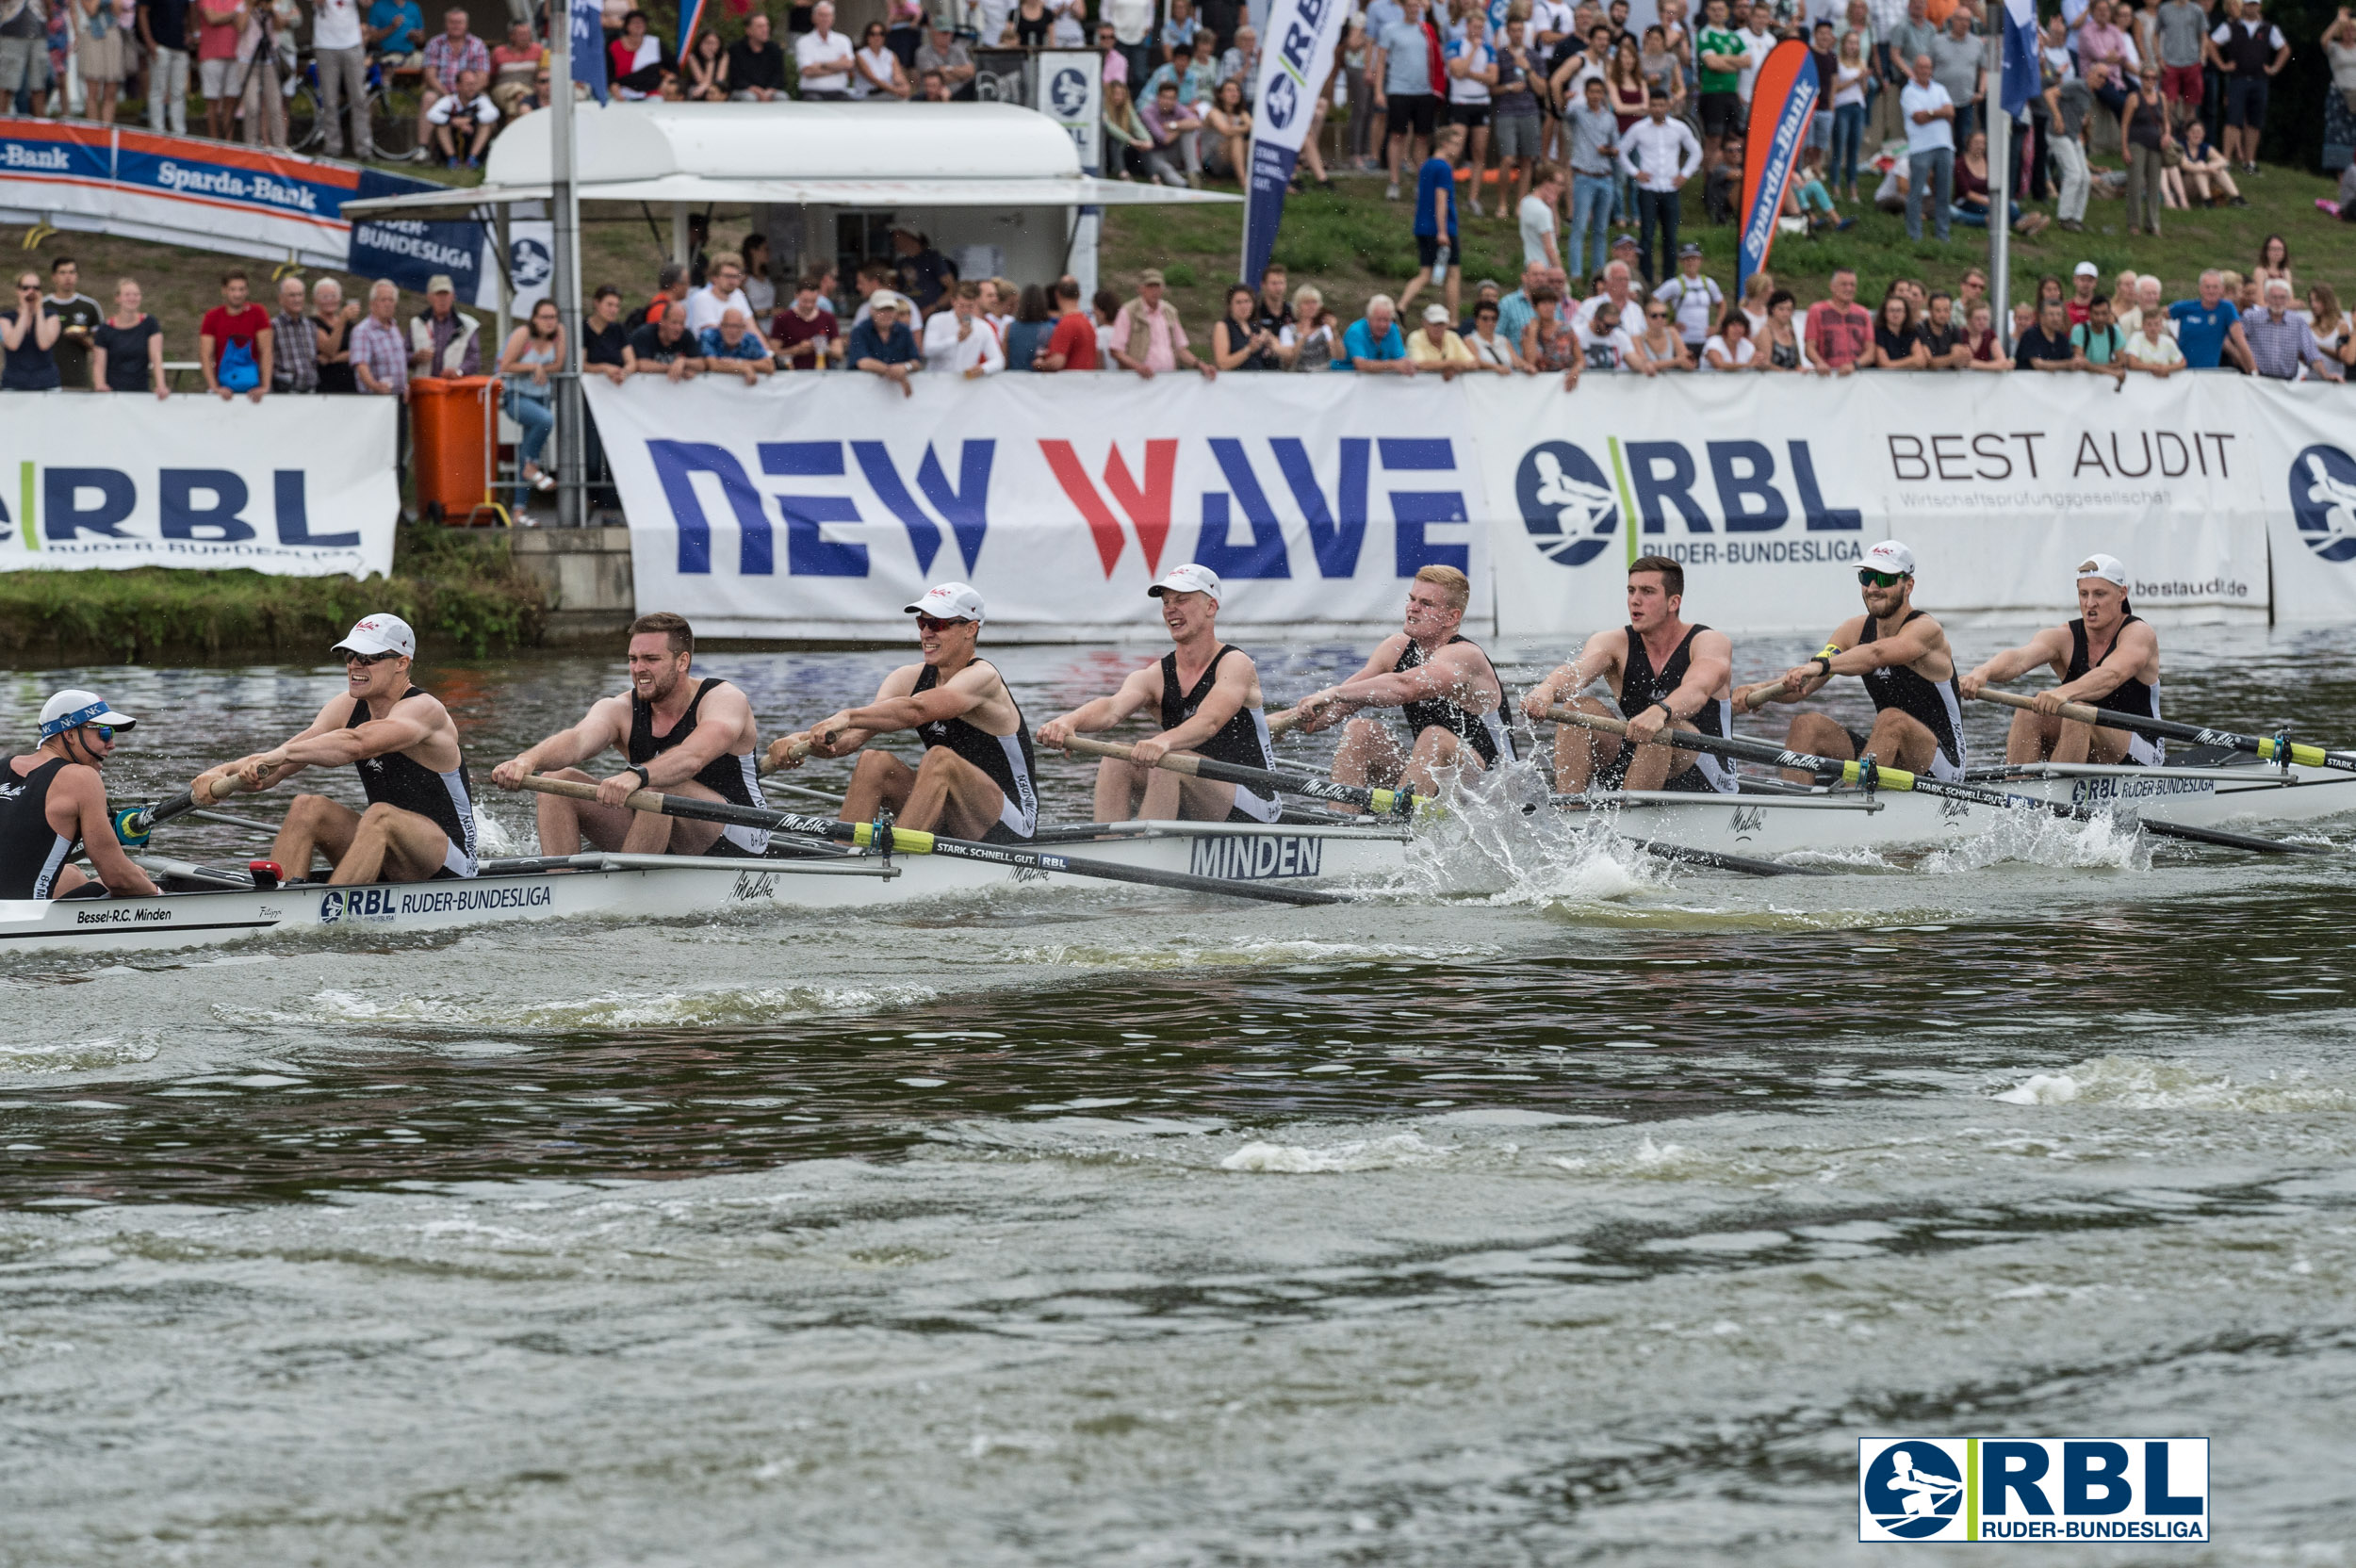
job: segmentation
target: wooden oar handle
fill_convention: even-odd
[[[1297,707],[1267,716],[1267,725],[1271,735],[1284,733],[1297,727],[1301,720]]]
[[[1787,687],[1783,680],[1779,679],[1770,685],[1759,688],[1750,692],[1747,699],[1737,705],[1745,712],[1757,712],[1759,707],[1785,694]]]
[[[789,762],[800,762],[811,755],[811,746],[808,741],[797,739],[780,750],[776,743],[765,752],[757,766],[758,775],[765,777],[780,770]],[[826,731],[819,738],[822,743],[831,747],[840,731]]]
[[[2037,706],[2033,697],[1986,687],[1978,694],[1977,699],[2025,710],[2035,710]],[[2102,717],[2095,707],[2084,704],[2065,702],[2059,710],[2059,716],[2090,725],[2100,725]]]
[[[584,782],[558,779],[537,775],[527,775],[519,782],[518,787],[532,792],[589,801],[597,800],[599,786]],[[630,809],[658,813],[662,812],[668,797],[661,792],[643,788],[633,792],[623,803]]]
[[[1064,749],[1072,754],[1135,761],[1134,747],[1128,744],[1095,741],[1074,734],[1065,743]],[[1169,771],[1191,776],[1199,776],[1194,765],[1199,760],[1193,753],[1167,753],[1154,765]]]
[[[1565,706],[1554,706],[1546,710],[1542,718],[1625,737],[1629,727],[1627,721]],[[1680,732],[1664,730],[1662,737],[1653,742],[1644,743],[1674,746]]]

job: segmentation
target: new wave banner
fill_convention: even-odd
[[[210,569],[246,568],[271,576],[388,575],[401,495],[394,459],[397,406],[391,399],[270,397],[257,403],[195,396],[156,399],[50,393],[0,393],[0,570],[86,570],[154,566]]]
[[[428,182],[340,162],[126,127],[0,116],[0,213],[33,215],[60,228],[177,243],[215,252],[341,268],[347,264],[352,224],[341,212],[346,201],[436,188]]]
[[[2356,620],[2356,448],[2328,394],[2301,401],[2302,425],[2279,413],[2266,389],[2234,377],[2130,378],[2122,391],[2077,378],[1866,375],[1830,379],[1778,377],[1772,397],[1752,378],[1612,379],[1608,398],[1592,377],[1577,392],[1482,376],[1464,387],[1488,495],[1500,503],[1490,544],[1500,632],[1564,640],[1624,623],[1625,566],[1641,554],[1667,556],[1686,569],[1685,618],[1737,632],[1792,629],[1817,638],[1860,608],[1855,565],[1871,545],[1891,537],[1911,546],[1919,562],[1917,603],[1953,624],[2071,617],[2076,564],[2095,550],[2118,555],[2129,568],[2135,611],[2163,622],[2262,621],[2268,612],[2268,514],[2275,514],[2274,585],[2325,619]]]
[[[1743,195],[1738,250],[1737,295],[1752,274],[1765,268],[1777,232],[1776,222],[1790,181],[1798,163],[1821,89],[1812,55],[1806,44],[1795,39],[1775,44],[1758,72],[1746,131]]]
[[[1168,377],[1002,375],[978,383],[920,374],[909,398],[878,377],[781,375],[754,389],[714,379],[679,385],[647,377],[585,386],[631,525],[637,608],[687,613],[708,636],[898,641],[908,635],[905,606],[936,581],[967,580],[985,596],[991,641],[1062,643],[1162,635],[1149,585],[1171,565],[1196,561],[1223,579],[1222,626],[1280,627],[1296,635],[1395,631],[1414,573],[1432,564],[1464,569],[1477,584],[1471,618],[1489,624],[1486,503],[1466,401],[1455,386],[1338,376]]]
[[[1337,40],[1350,8],[1343,0],[1274,0],[1262,36],[1263,47],[1252,129],[1242,279],[1257,287],[1268,261],[1281,222],[1286,193]]]

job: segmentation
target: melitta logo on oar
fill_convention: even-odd
[[[1870,1438],[1858,1439],[1859,1536],[1860,1542],[1981,1542],[2189,1543],[2209,1541],[2209,1440],[2202,1438]]]

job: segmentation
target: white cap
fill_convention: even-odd
[[[1446,323],[1453,319],[1447,305],[1440,303],[1434,303],[1428,306],[1423,314],[1423,320],[1427,323]]]
[[[57,693],[47,700],[40,713],[40,736],[43,743],[60,733],[91,724],[108,726],[118,729],[129,729],[137,720],[112,710],[108,704],[95,694],[85,689],[65,689]]]
[[[2097,552],[2084,559],[2074,574],[2074,579],[2098,578],[2125,589],[2131,585],[2127,570],[2120,559],[2109,554]]]
[[[878,289],[870,295],[867,302],[871,313],[875,309],[890,308],[905,313],[909,309],[908,302],[897,293],[890,290]]]
[[[1160,597],[1171,593],[1202,593],[1207,595],[1215,605],[1222,602],[1222,589],[1219,578],[1207,568],[1196,564],[1186,564],[1173,566],[1162,579],[1148,590],[1149,596]]]
[[[1909,547],[1901,543],[1887,540],[1871,547],[1859,564],[1859,568],[1890,574],[1913,576],[1916,564],[1914,554]]]
[[[332,651],[349,651],[363,654],[395,653],[414,659],[416,651],[416,635],[405,620],[388,613],[377,613],[365,617],[356,623],[347,637],[334,645]]]
[[[2073,271],[2073,276],[2081,276],[2101,277],[2101,270],[2093,261],[2086,260],[2077,264]]]
[[[907,612],[924,614],[942,620],[969,620],[978,625],[985,619],[983,599],[975,589],[960,581],[935,585],[917,600],[904,606]]]

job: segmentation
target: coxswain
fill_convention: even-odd
[[[1589,639],[1577,658],[1549,674],[1525,699],[1525,712],[1535,721],[1563,702],[1592,715],[1615,716],[1601,700],[1578,695],[1599,678],[1612,689],[1628,739],[1566,724],[1558,726],[1554,760],[1555,789],[1574,794],[1590,789],[1733,793],[1738,785],[1732,765],[1714,754],[1647,744],[1668,730],[1724,737],[1731,733],[1731,642],[1725,633],[1680,619],[1685,577],[1678,562],[1649,554],[1629,564],[1627,583],[1628,625],[1620,631],[1599,631]]]
[[[493,770],[492,780],[502,789],[517,789],[532,774],[597,786],[595,803],[549,793],[537,796],[538,841],[544,857],[578,854],[584,840],[602,852],[759,857],[768,849],[768,830],[629,809],[624,804],[632,792],[645,788],[681,797],[754,808],[766,807],[756,768],[757,723],[743,690],[719,678],[691,678],[695,636],[686,617],[664,612],[641,616],[630,626],[626,653],[630,691],[597,699],[579,724],[546,739]],[[578,767],[611,748],[621,752],[626,765],[601,779]]]
[[[2154,628],[2131,612],[2126,566],[2115,556],[2096,552],[2077,567],[2076,590],[2081,615],[2065,625],[2043,629],[2023,645],[1995,655],[1958,679],[1961,695],[1974,700],[1988,685],[2004,683],[2045,663],[2063,683],[2036,694],[2037,711],[2016,710],[2007,737],[2007,763],[2061,762],[2159,766],[2166,760],[2163,743],[2139,733],[2062,718],[2059,710],[2065,703],[2077,703],[2159,719],[2160,649]]]
[[[915,729],[927,749],[914,769],[886,751],[864,750],[854,770],[841,814],[842,821],[867,822],[888,808],[900,826],[997,844],[1030,841],[1039,825],[1032,742],[1019,706],[995,667],[975,653],[985,611],[982,597],[970,584],[939,584],[904,608],[915,616],[923,661],[892,672],[868,706],[840,711],[801,733],[781,737],[769,747],[768,760],[777,769],[797,765],[803,747],[812,757],[842,758],[859,752],[877,735]]]
[[[40,745],[32,752],[9,756],[0,769],[0,899],[27,900],[156,895],[157,887],[122,850],[110,816],[102,771],[119,735],[136,724],[89,690],[68,689],[52,695],[40,712]],[[99,874],[96,882],[69,862],[80,849]]]
[[[401,617],[381,612],[361,619],[334,649],[343,655],[347,690],[326,703],[309,727],[279,746],[205,772],[190,786],[201,802],[216,778],[234,777],[241,789],[264,792],[308,768],[353,764],[368,806],[362,812],[318,793],[295,796],[270,854],[288,880],[309,880],[315,851],[330,861],[332,885],[472,878],[477,871],[477,827],[471,791],[455,725],[441,701],[409,681],[416,652],[416,634]]]
[[[1943,629],[1935,618],[1911,605],[1916,560],[1908,546],[1886,540],[1868,550],[1857,569],[1866,613],[1842,622],[1817,655],[1778,678],[1781,690],[1769,696],[1770,682],[1750,684],[1733,693],[1737,709],[1753,712],[1765,701],[1791,703],[1807,699],[1836,676],[1859,676],[1877,711],[1871,734],[1859,736],[1824,714],[1802,713],[1793,718],[1785,744],[1792,751],[1847,761],[1871,754],[1878,763],[1945,781],[1962,780],[1966,759],[1955,663]],[[1808,774],[1787,769],[1785,776],[1806,782]]]
[[[1470,580],[1454,567],[1429,564],[1417,572],[1409,591],[1402,631],[1383,640],[1358,672],[1344,681],[1311,694],[1295,710],[1301,731],[1312,734],[1348,719],[1331,773],[1336,782],[1435,793],[1443,772],[1477,773],[1517,759],[1506,720],[1504,685],[1482,648],[1458,633],[1470,597]],[[1371,718],[1350,717],[1364,709],[1401,709],[1410,735],[1404,746],[1386,726]]]
[[[1072,736],[1108,729],[1142,710],[1158,718],[1159,733],[1133,744],[1133,761],[1108,757],[1100,762],[1095,788],[1095,821],[1110,822],[1144,819],[1275,823],[1283,808],[1274,792],[1163,771],[1153,764],[1175,751],[1260,769],[1273,769],[1274,759],[1256,667],[1249,655],[1220,641],[1215,623],[1223,595],[1219,578],[1204,566],[1191,564],[1175,566],[1147,592],[1160,601],[1162,617],[1174,645],[1172,651],[1129,675],[1116,693],[1091,700],[1040,727],[1037,736],[1042,745],[1064,748]]]

